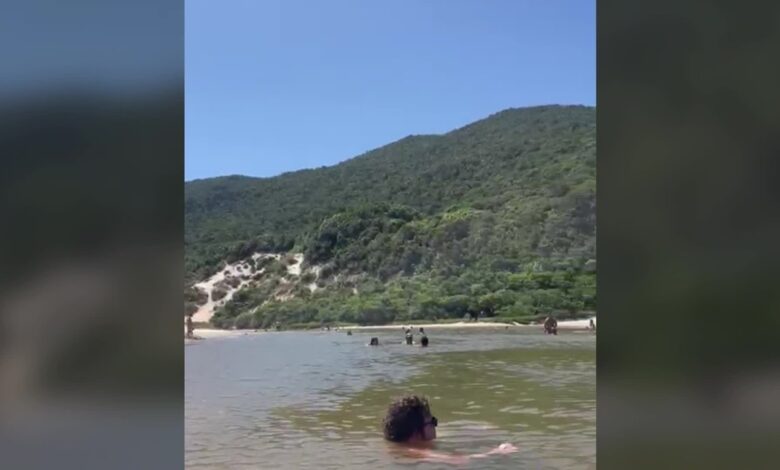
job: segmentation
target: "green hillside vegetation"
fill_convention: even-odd
[[[373,325],[420,320],[433,321],[463,318],[471,310],[483,310],[500,319],[528,322],[553,312],[560,318],[575,317],[577,312],[595,311],[595,278],[593,274],[580,272],[573,266],[565,270],[512,273],[504,271],[490,273],[466,269],[460,276],[426,276],[398,277],[386,283],[365,279],[358,283],[359,293],[355,295],[349,284],[342,284],[311,293],[302,288],[292,300],[264,302],[269,299],[275,285],[273,280],[257,288],[240,290],[223,309],[217,311],[212,321],[217,327],[258,328],[269,328],[278,322],[287,326],[348,323]]]
[[[412,136],[331,167],[287,173],[274,178],[224,177],[189,182],[185,186],[185,252],[188,283],[208,277],[225,263],[243,259],[255,252],[303,252],[305,268],[320,267],[319,275],[306,271],[306,279],[286,279],[292,285],[284,299],[275,299],[273,287],[283,278],[284,269],[266,275],[253,286],[242,289],[211,321],[218,326],[265,327],[277,321],[287,325],[331,322],[378,324],[394,321],[458,318],[475,309],[506,318],[526,320],[552,312],[571,316],[595,310],[595,108],[579,106],[548,106],[507,110],[441,136]],[[312,292],[305,285],[315,281],[320,288]]]

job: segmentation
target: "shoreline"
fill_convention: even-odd
[[[430,329],[445,328],[498,328],[502,327],[523,328],[543,328],[542,324],[534,324],[526,325],[513,322],[481,322],[430,323],[426,324],[404,324],[385,325],[347,326],[339,327],[339,330],[369,330],[390,329],[407,328],[405,327]],[[558,329],[575,330],[589,330],[589,320],[592,318],[596,324],[596,316],[581,320],[566,320],[558,322]]]
[[[360,325],[339,327],[339,330],[370,330],[393,329],[403,329],[409,327],[413,329],[418,328],[432,329],[451,328],[489,328],[494,327],[518,326],[510,323],[498,322],[456,322],[454,323],[419,323],[385,325]],[[527,325],[518,325],[522,327]]]
[[[265,334],[266,332],[261,330],[259,331],[255,331],[250,329],[236,330],[231,330],[211,328],[194,328],[194,338],[184,338],[185,344],[195,343],[201,340],[213,338],[235,337],[249,335]]]
[[[414,329],[424,328],[430,330],[460,328],[522,328],[527,329],[542,328],[541,324],[524,325],[519,323],[495,322],[484,322],[431,323],[380,325],[366,325],[338,326],[338,330],[368,331],[377,330],[394,330],[410,327]],[[233,330],[210,328],[194,328],[195,339],[185,338],[185,344],[196,342],[203,339],[265,334],[274,332],[274,329],[269,331],[248,329]],[[558,330],[578,330],[589,331],[589,320],[593,319],[596,323],[596,316],[587,319],[558,321]],[[320,327],[311,329],[289,330],[283,331],[322,331]],[[330,331],[335,331],[335,327],[331,327]]]

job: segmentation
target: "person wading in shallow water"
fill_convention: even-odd
[[[550,334],[557,335],[557,321],[554,317],[550,316],[548,316],[545,320],[543,326],[544,324],[544,330],[546,334]]]
[[[408,345],[412,345],[413,343],[413,335],[410,328],[406,330],[405,339],[405,343]]]
[[[461,464],[475,458],[482,458],[495,454],[509,454],[519,450],[513,444],[505,443],[485,453],[463,455],[433,451],[431,443],[437,438],[436,430],[438,423],[437,418],[432,415],[429,404],[426,398],[415,395],[408,395],[400,398],[391,403],[383,422],[384,439],[402,445],[401,449],[407,456],[432,461],[456,464]]]
[[[429,342],[428,338],[425,332],[423,327],[419,327],[419,332],[421,336],[421,343],[420,343],[422,347],[427,347]]]

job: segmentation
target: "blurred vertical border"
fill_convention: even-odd
[[[183,360],[182,333],[184,90],[184,0],[84,1],[5,1],[0,19],[0,46],[3,58],[0,75],[0,406],[0,468],[142,469],[183,467]]]
[[[597,9],[598,61],[598,255],[599,259],[598,420],[598,464],[605,469],[777,468],[780,437],[780,367],[778,360],[780,320],[780,189],[778,170],[780,151],[780,4],[772,2],[599,0]]]

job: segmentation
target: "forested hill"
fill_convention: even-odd
[[[221,264],[246,258],[256,252],[304,253],[304,266],[324,267],[322,285],[328,276],[346,276],[387,286],[409,277],[431,283],[463,276],[477,276],[529,272],[569,272],[571,277],[581,274],[587,261],[595,258],[595,173],[596,163],[595,108],[582,106],[545,106],[505,110],[443,135],[410,136],[331,167],[292,172],[268,179],[233,176],[192,181],[185,184],[185,240],[187,281],[195,282],[217,271]],[[593,308],[590,291],[585,300],[568,309]]]

